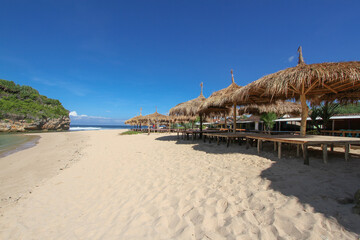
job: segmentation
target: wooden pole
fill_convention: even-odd
[[[202,131],[203,121],[202,114],[200,114],[200,140],[202,137]]]
[[[236,130],[236,102],[234,102],[233,109],[233,114],[234,118],[233,125],[233,131],[235,134]]]
[[[300,98],[302,110],[301,115],[301,125],[300,134],[301,136],[305,136],[306,134],[306,126],[308,114],[308,107],[306,103],[306,95],[301,93]]]
[[[227,122],[226,111],[224,114],[225,121],[224,119],[225,123],[225,127],[227,130]]]

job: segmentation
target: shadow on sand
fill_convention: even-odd
[[[314,212],[321,213],[328,218],[335,220],[347,230],[360,234],[360,216],[352,213],[352,208],[355,204],[340,204],[337,200],[347,198],[353,198],[354,194],[360,187],[360,155],[352,154],[349,162],[345,162],[343,152],[339,152],[329,153],[329,163],[325,165],[322,161],[322,151],[313,148],[309,153],[310,157],[310,166],[303,165],[302,162],[295,158],[273,159],[275,161],[271,167],[262,171],[261,177],[271,181],[270,188],[287,196],[294,196],[299,199],[301,204],[312,207]]]
[[[347,230],[360,234],[360,216],[352,213],[353,204],[340,204],[337,200],[343,198],[352,198],[356,190],[360,188],[360,154],[351,154],[351,158],[349,162],[345,162],[343,149],[338,149],[334,152],[329,152],[328,164],[322,163],[322,150],[314,148],[309,149],[310,162],[310,166],[304,165],[302,158],[297,158],[295,149],[285,147],[283,153],[284,157],[281,159],[276,158],[276,152],[273,151],[273,145],[269,143],[263,145],[263,150],[260,156],[270,159],[274,162],[270,168],[266,169],[261,172],[261,177],[271,181],[270,188],[283,194],[289,197],[293,196],[299,199],[305,209],[312,208],[314,212],[321,213],[328,218],[335,220]],[[195,150],[213,154],[227,154],[231,153],[252,154],[257,154],[257,150],[254,146],[247,150],[244,145],[240,146],[236,143],[230,144],[229,149],[224,142],[219,145],[215,143],[205,143],[201,140],[187,140],[179,139],[175,136],[163,136],[155,139],[161,141],[174,141],[178,144],[193,144],[192,148]]]
[[[228,147],[226,147],[226,143],[222,142],[218,145],[214,142],[210,143],[208,141],[204,142],[203,141],[203,140],[196,139],[198,140],[188,140],[180,138],[179,138],[175,135],[171,135],[173,136],[164,136],[156,138],[156,140],[163,141],[172,141],[176,143],[174,144],[178,144],[193,145],[192,148],[197,151],[200,151],[212,154],[219,154],[240,153],[247,154],[251,152],[248,152],[244,151],[244,148],[239,146],[239,143],[233,143]],[[244,142],[243,145],[241,146],[244,146]]]

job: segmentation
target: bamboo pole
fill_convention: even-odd
[[[233,111],[234,120],[233,123],[233,131],[235,134],[236,130],[236,102],[234,102]]]
[[[306,128],[308,113],[308,107],[306,103],[306,96],[305,94],[301,94],[300,97],[302,111],[301,112],[301,125],[300,134],[301,136],[305,136],[306,134]]]
[[[226,111],[224,114],[225,121],[224,119],[225,123],[225,127],[227,130],[227,120]]]
[[[200,140],[202,137],[202,131],[203,121],[202,114],[200,114]]]

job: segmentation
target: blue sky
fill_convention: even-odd
[[[118,123],[138,114],[141,106],[144,114],[154,113],[156,105],[160,113],[167,113],[169,109],[177,104],[197,97],[200,92],[200,83],[204,81],[204,96],[209,96],[212,92],[228,86],[231,82],[230,69],[234,69],[235,81],[240,85],[245,85],[267,74],[296,65],[298,45],[302,45],[305,62],[309,63],[359,60],[360,48],[360,1],[305,0],[251,1],[202,1],[190,0],[98,1],[86,0],[68,1],[37,1],[0,0],[0,78],[10,80],[22,85],[29,85],[39,90],[41,94],[60,100],[67,109],[83,116],[77,118],[77,123]]]

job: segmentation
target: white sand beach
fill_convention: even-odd
[[[351,197],[360,186],[360,156],[352,156],[351,162],[345,162],[342,154],[329,154],[329,164],[322,164],[321,153],[311,155],[310,166],[303,165],[302,159],[294,157],[294,151],[284,151],[284,159],[278,160],[270,145],[258,156],[255,148],[247,149],[234,143],[231,147],[194,141],[178,140],[175,134],[162,134],[118,135],[121,130],[48,133],[38,134],[42,137],[36,146],[0,159],[0,239],[275,239],[358,239],[360,232],[360,216],[351,212],[352,204],[339,204],[336,200],[343,197]]]

